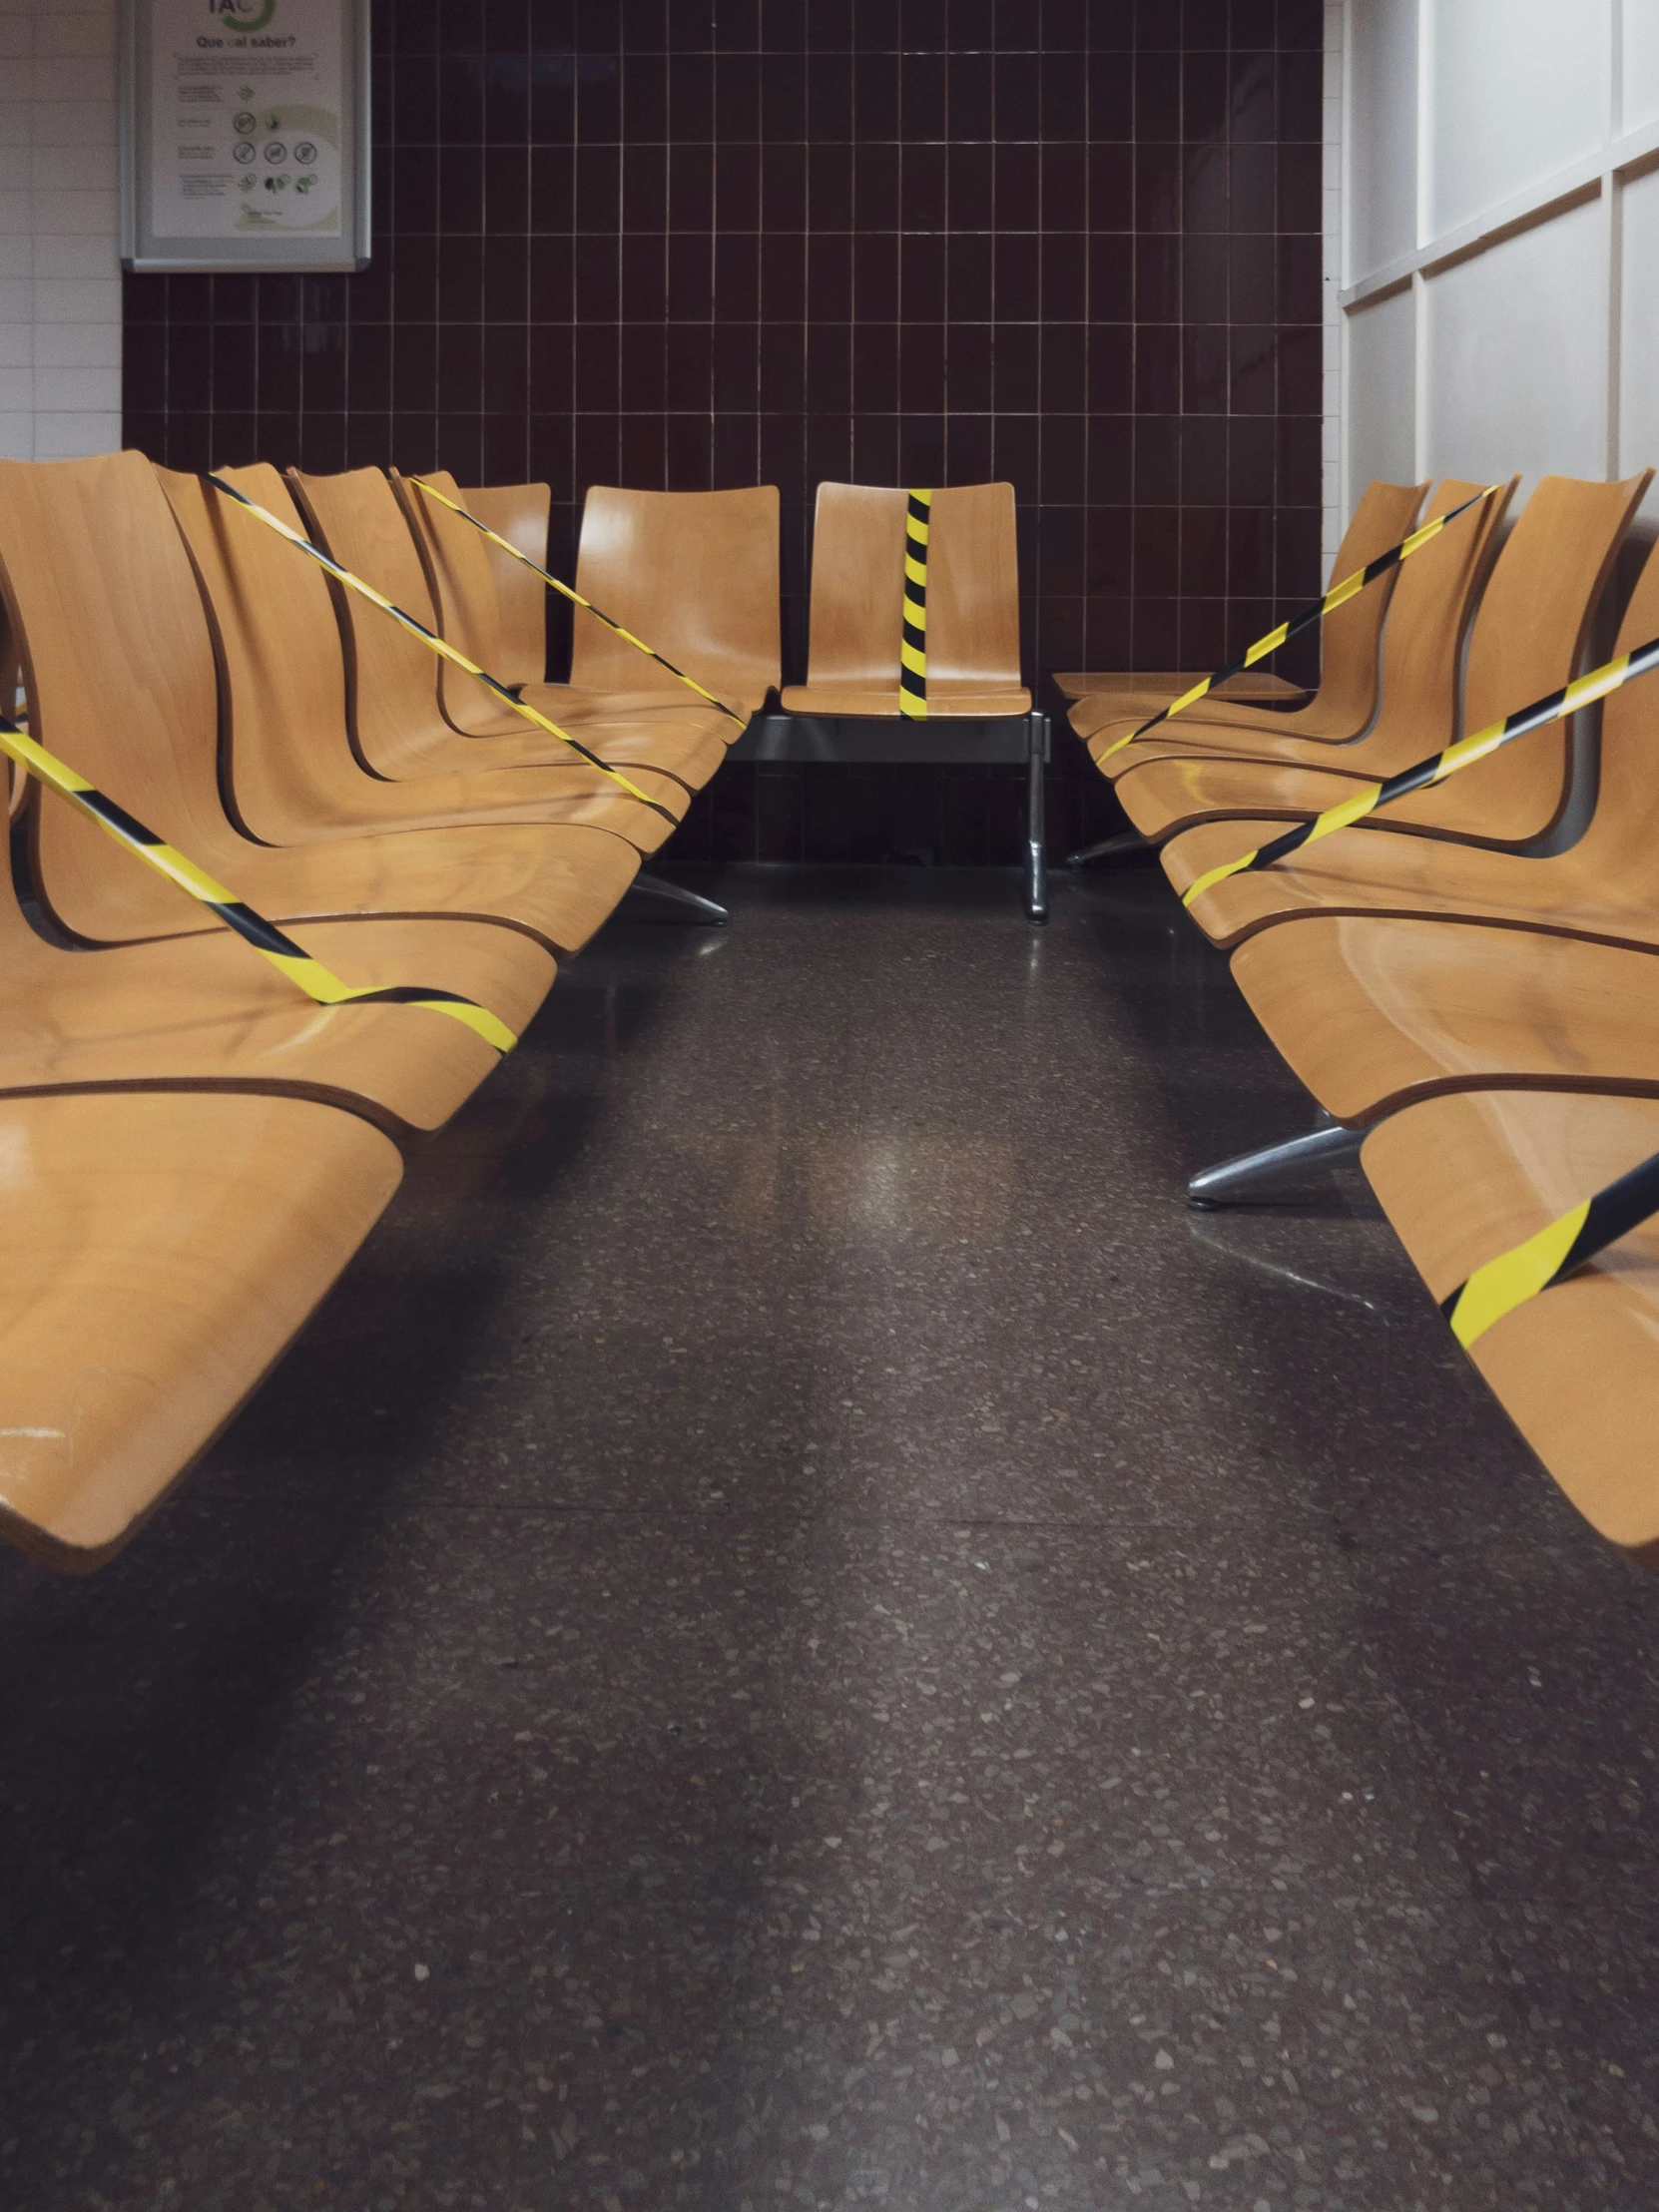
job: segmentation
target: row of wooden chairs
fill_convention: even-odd
[[[1233,974],[1273,1041],[1336,1127],[1301,1142],[1323,1158],[1344,1129],[1403,1245],[1436,1299],[1659,1149],[1659,695],[1639,681],[1604,702],[1598,748],[1562,723],[1532,733],[1468,771],[1261,871],[1231,876],[1198,895],[1188,909],[1214,943],[1231,951]],[[1314,697],[1294,708],[1212,702],[1105,758],[1171,691],[1084,690],[1071,718],[1178,889],[1299,821],[1565,684],[1581,666],[1613,567],[1651,478],[1648,471],[1617,484],[1543,478],[1499,546],[1513,482],[1324,624],[1323,678]],[[1520,1305],[1473,1343],[1473,1361],[1567,1495],[1607,1538],[1659,1562],[1659,1474],[1650,1452],[1659,1405],[1659,1227],[1647,1224],[1560,1285]],[[1363,497],[1336,563],[1344,575],[1406,534],[1427,488],[1376,484]],[[1617,652],[1659,635],[1659,552],[1647,558],[1620,619]],[[1207,1198],[1253,1195],[1263,1170],[1298,1156],[1294,1143],[1197,1180]],[[1427,511],[1444,513],[1477,487],[1439,485]]]
[[[651,621],[733,706],[723,714],[599,627],[579,631],[571,683],[544,686],[542,607],[468,526],[377,471],[285,480],[269,466],[226,472],[228,480],[434,630],[459,631],[642,794],[645,802],[447,668],[389,618],[348,594],[209,483],[128,453],[80,462],[0,465],[0,580],[32,738],[355,986],[415,985],[463,994],[521,1033],[569,956],[603,924],[777,678],[777,500],[767,492],[595,495],[582,545],[578,584],[641,628]],[[406,1144],[443,1123],[498,1062],[493,1047],[461,1023],[407,1003],[318,1005],[76,810],[32,786],[15,811],[22,885],[0,881],[0,1533],[58,1566],[91,1568],[123,1542],[267,1372],[348,1261],[398,1184]],[[529,538],[545,560],[546,487],[463,495]],[[742,594],[719,591],[717,568],[740,545],[769,576]]]

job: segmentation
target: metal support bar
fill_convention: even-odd
[[[1191,1177],[1187,1188],[1190,1205],[1205,1209],[1258,1202],[1255,1195],[1259,1185],[1274,1182],[1299,1170],[1329,1168],[1357,1156],[1366,1131],[1335,1124],[1215,1165]]]
[[[659,876],[643,872],[637,874],[627,893],[628,898],[641,895],[657,899],[680,910],[674,918],[723,925],[730,921],[729,910],[712,900]]]
[[[1066,865],[1076,869],[1095,860],[1133,851],[1151,849],[1153,843],[1135,829],[1117,833],[1068,855]]]
[[[1048,716],[1035,710],[1029,717],[1028,788],[1027,795],[1027,856],[1025,886],[1025,908],[1028,919],[1039,924],[1048,920],[1046,839],[1045,771],[1049,740]]]

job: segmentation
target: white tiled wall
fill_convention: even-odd
[[[0,457],[57,459],[115,449],[120,443],[122,310],[118,251],[116,80],[117,21],[115,0],[0,0]]]

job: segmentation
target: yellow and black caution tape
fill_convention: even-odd
[[[899,711],[914,720],[927,718],[926,663],[926,598],[931,489],[910,489],[907,494],[905,530],[904,584],[899,681]]]
[[[541,566],[463,506],[417,476],[407,479],[434,501],[471,524],[492,544],[532,571],[550,589],[594,617],[624,641],[666,669],[699,696],[738,723],[741,729],[748,726],[744,717],[620,623],[603,612],[595,604]]]
[[[1280,859],[1355,823],[1398,799],[1441,782],[1481,760],[1523,734],[1573,714],[1659,666],[1659,639],[1654,639],[1384,781],[1358,785],[1355,795],[1262,846],[1205,872],[1182,894],[1186,907],[1223,880],[1240,873],[1266,869]]]
[[[548,735],[556,738],[629,795],[678,829],[677,818],[580,742],[520,700],[504,684],[269,510],[211,471],[206,480],[216,489],[306,554],[338,582],[376,606],[435,653],[484,685],[499,701]]]
[[[1465,1350],[1498,1321],[1531,1298],[1559,1284],[1594,1257],[1659,1211],[1659,1155],[1654,1155],[1517,1246],[1481,1266],[1441,1303],[1441,1310]]]
[[[517,1044],[516,1034],[492,1013],[458,993],[418,986],[351,987],[294,941],[40,745],[6,717],[0,715],[0,751],[100,825],[110,835],[217,915],[315,1002],[325,1005],[349,1003],[399,1003],[423,1007],[462,1022],[503,1056]]]
[[[1383,552],[1250,646],[1240,658],[1220,668],[1101,753],[1097,760],[1102,763],[1158,726],[1189,709],[1226,682],[1270,656],[1293,637],[1347,603],[1375,581],[1420,550],[1471,508],[1493,495],[1500,487],[1494,483],[1442,515],[1432,519],[1395,546]]]

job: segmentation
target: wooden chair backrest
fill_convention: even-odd
[[[1399,568],[1382,645],[1382,707],[1367,743],[1368,764],[1388,774],[1408,766],[1456,736],[1462,647],[1518,477],[1514,478],[1430,542]],[[1476,482],[1447,478],[1438,483],[1424,511],[1424,521],[1454,509],[1482,489]]]
[[[1397,569],[1381,578],[1321,621],[1321,677],[1316,694],[1305,706],[1272,719],[1274,733],[1353,737],[1364,731],[1376,715],[1379,702],[1382,640],[1401,572]],[[1341,582],[1401,541],[1413,528],[1428,485],[1400,485],[1374,479],[1362,493],[1335,555],[1330,581]]]
[[[451,735],[439,709],[436,657],[389,618],[353,594],[339,596],[353,743],[363,765],[382,776],[397,777],[407,765],[419,773],[422,753],[435,735]],[[439,627],[422,558],[389,480],[379,469],[362,469],[315,477],[290,469],[286,478],[313,539],[342,564],[428,627]]]
[[[441,634],[482,668],[499,677],[503,651],[499,599],[487,542],[461,518],[451,514],[393,470],[388,479],[418,551]],[[502,704],[465,673],[441,662],[438,668],[438,697],[445,716],[454,729],[469,735],[495,735],[502,728]],[[454,479],[447,471],[428,471],[434,486],[448,497],[460,496]]]
[[[495,581],[500,621],[500,664],[492,671],[512,686],[545,681],[547,663],[547,587],[523,565],[481,540]],[[529,558],[545,567],[548,561],[551,491],[546,483],[464,488],[456,495],[470,511]],[[443,479],[434,470],[432,480],[447,489]]]
[[[1659,897],[1659,674],[1640,677],[1604,701],[1601,712],[1599,785],[1596,811],[1573,855],[1593,876],[1642,886],[1650,905]],[[1624,653],[1659,637],[1659,545],[1657,541],[1643,565],[1621,619],[1615,653]]]
[[[904,580],[906,489],[821,482],[816,505],[810,603],[809,686],[892,689],[898,682]],[[992,483],[934,489],[929,520],[927,599],[927,671],[930,679],[981,681],[1004,688],[1020,688],[1019,595],[1015,502],[1011,483]]]
[[[159,468],[155,471],[189,551],[202,592],[219,668],[221,787],[233,817],[251,835],[276,844],[289,841],[326,807],[325,794],[361,777],[349,754],[344,655],[330,587],[321,570],[196,476]],[[227,481],[297,530],[306,526],[277,470],[269,463],[220,470]]]
[[[758,708],[781,682],[780,497],[774,485],[698,492],[642,491],[595,484],[586,493],[574,585],[599,608],[716,694]],[[578,608],[573,615],[571,682],[602,692],[662,691],[681,699],[695,699],[672,675]]]
[[[218,695],[212,644],[189,558],[151,464],[140,452],[66,461],[0,464],[0,580],[24,669],[33,734],[82,776],[202,865],[215,869],[236,846],[218,789]],[[134,858],[117,853],[106,833],[66,803],[46,793],[31,810],[32,865],[41,898],[66,930],[93,940],[118,940],[200,926],[185,895]]]
[[[1566,683],[1575,672],[1605,581],[1653,472],[1648,470],[1617,483],[1546,476],[1539,481],[1491,569],[1471,629],[1465,666],[1461,723],[1463,735],[1474,732]],[[1541,836],[1559,817],[1570,791],[1571,739],[1567,724],[1541,729],[1450,782],[1403,804],[1399,818],[1493,843],[1520,845]]]

